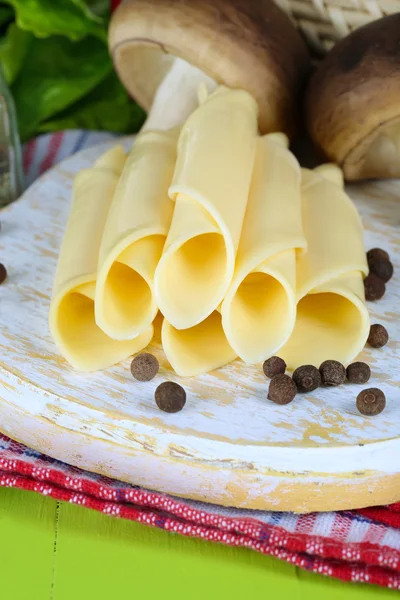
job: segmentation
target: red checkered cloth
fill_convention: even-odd
[[[0,485],[30,490],[60,500],[85,506],[112,516],[128,519],[184,535],[200,538],[233,546],[241,546],[274,556],[308,570],[347,581],[372,583],[400,590],[400,503],[391,506],[352,511],[299,515],[291,513],[243,510],[184,500],[129,485],[72,467],[28,448],[0,434]],[[79,149],[112,138],[107,134],[102,134],[73,131],[44,136],[27,144],[24,151],[24,163],[27,182],[31,182],[35,177],[56,162]]]
[[[187,536],[200,538],[233,546],[247,547],[259,552],[277,557],[307,570],[348,581],[372,583],[400,590],[400,503],[394,506],[344,512],[297,515],[291,513],[255,511],[232,509],[185,500],[150,491],[78,469],[32,450],[0,434],[0,486],[13,487],[29,490],[63,501],[81,505],[118,518],[124,518]]]

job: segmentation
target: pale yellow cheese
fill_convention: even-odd
[[[95,310],[96,323],[108,336],[118,340],[130,339],[146,330],[155,318],[158,309],[153,292],[154,273],[161,255],[170,224],[174,205],[168,196],[168,189],[171,183],[175,165],[178,130],[166,132],[162,131],[150,131],[139,135],[127,160],[117,187],[107,220],[101,245],[97,278]]]
[[[176,329],[191,328],[203,321],[219,306],[231,282],[234,270],[234,264],[247,203],[257,137],[257,104],[247,92],[231,90],[222,87],[205,99],[199,108],[194,111],[183,127],[179,138],[177,164],[169,194],[176,202],[171,228],[168,235],[163,255],[157,268],[155,278],[155,293],[158,306],[165,317]]]
[[[181,376],[196,376],[214,370],[231,362],[236,358],[236,354],[229,344],[223,330],[220,312],[216,310],[201,323],[191,328],[183,330],[176,330],[165,318],[162,325],[162,343],[165,354],[175,372]]]
[[[303,224],[308,246],[306,253],[299,254],[297,260],[297,294],[298,302],[296,323],[293,333],[288,342],[278,353],[291,369],[303,364],[312,364],[318,366],[325,360],[334,359],[346,364],[352,361],[363,348],[369,333],[369,316],[364,297],[363,277],[368,271],[363,240],[362,224],[356,208],[343,189],[343,180],[340,169],[333,165],[325,165],[313,171],[303,170],[302,199]]]
[[[150,342],[153,332],[151,326],[142,334],[133,340],[121,342],[116,342],[105,335],[96,325],[94,313],[94,302],[97,262],[101,240],[107,215],[117,183],[126,159],[125,153],[122,147],[116,146],[102,156],[91,169],[82,170],[74,180],[72,206],[60,252],[54,285],[49,317],[51,333],[62,355],[77,369],[83,371],[91,371],[108,367],[144,348]]]
[[[306,246],[302,225],[300,185],[301,181],[300,168],[295,158],[288,149],[288,138],[283,134],[271,134],[259,138],[249,199],[238,254],[234,278],[222,305],[223,327],[230,345],[245,362],[254,363],[264,360],[278,351],[291,335],[296,319],[296,250]]]

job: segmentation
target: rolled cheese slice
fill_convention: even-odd
[[[49,319],[51,333],[62,355],[77,369],[83,371],[92,371],[110,366],[144,348],[151,340],[153,331],[151,325],[144,333],[130,341],[118,342],[111,339],[96,325],[94,303],[98,256],[102,236],[108,212],[117,183],[126,159],[125,153],[122,147],[116,146],[99,158],[91,169],[82,170],[74,180],[72,206],[60,252],[53,290]]]
[[[177,329],[191,328],[205,320],[220,304],[231,282],[234,270],[234,264],[247,203],[253,165],[257,135],[257,104],[247,92],[227,89],[222,87],[206,99],[192,114],[184,125],[180,135],[176,168],[169,194],[176,202],[173,218],[162,257],[156,271],[155,280],[155,294],[158,305],[165,318]]]
[[[240,358],[249,363],[254,363],[264,360],[274,354],[288,339],[293,331],[296,315],[296,250],[306,246],[302,223],[300,186],[301,180],[300,167],[292,153],[288,149],[288,138],[283,134],[271,134],[259,138],[250,193],[238,254],[234,278],[222,305],[222,322],[227,339]]]
[[[229,344],[223,330],[220,311],[216,310],[201,323],[191,328],[183,330],[175,329],[165,318],[162,325],[162,343],[165,354],[172,367],[179,376],[194,376],[206,373],[232,362],[238,356]]]
[[[118,340],[131,339],[146,330],[155,318],[158,309],[153,290],[154,273],[160,258],[171,221],[174,203],[168,198],[168,190],[171,183],[175,166],[178,131],[149,131],[138,136],[126,162],[113,199],[105,228],[100,251],[96,290],[95,307],[96,324],[109,336]]]
[[[292,369],[304,364],[319,366],[324,360],[334,359],[346,364],[355,358],[365,345],[369,332],[369,316],[364,297],[363,277],[368,273],[361,220],[355,206],[343,189],[343,176],[338,166],[324,165],[312,171],[303,170],[302,195],[303,224],[308,245],[307,252],[297,257],[297,294],[298,302],[296,323],[293,333],[288,342],[278,353]]]

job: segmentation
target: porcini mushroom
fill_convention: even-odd
[[[125,0],[114,13],[109,30],[109,46],[117,72],[129,92],[149,114],[145,129],[168,129],[183,123],[196,106],[199,84],[204,83],[210,91],[219,84],[246,90],[258,101],[260,114],[259,123],[261,134],[279,130],[291,135],[295,128],[299,93],[309,68],[309,59],[305,45],[286,15],[270,0],[182,0],[175,2],[168,0]]]
[[[306,95],[307,126],[313,140],[329,159],[340,165],[347,180],[355,180],[373,178],[400,177],[400,12],[368,24],[352,33],[336,45],[320,65],[312,77]]]

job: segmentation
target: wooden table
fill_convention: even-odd
[[[346,584],[300,570],[292,565],[256,553],[247,549],[231,548],[198,540],[186,538],[163,531],[106,516],[84,508],[66,504],[28,492],[0,487],[0,565],[1,597],[8,600],[102,600],[108,598],[142,598],[170,600],[226,600],[278,598],[296,600],[373,600],[395,598],[398,592],[360,584]]]

